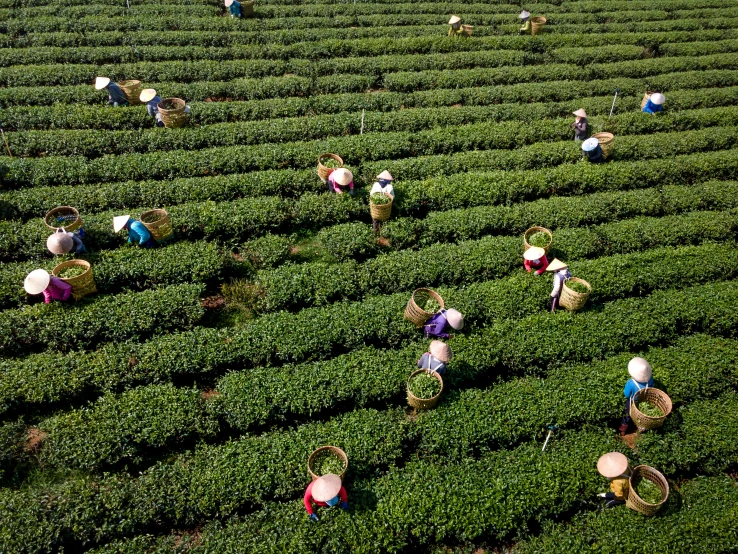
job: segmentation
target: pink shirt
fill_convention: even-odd
[[[60,279],[55,277],[51,277],[50,283],[42,293],[44,296],[44,303],[49,304],[53,298],[53,300],[66,301],[69,297],[72,290],[72,286]]]
[[[304,497],[304,504],[308,514],[313,514],[314,512],[312,505],[313,503],[319,506],[327,506],[327,503],[315,501],[312,496],[312,489],[314,482],[313,480],[308,486],[305,492]],[[342,485],[338,494],[341,502],[347,502],[347,493],[344,487]]]

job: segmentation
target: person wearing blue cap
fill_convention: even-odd
[[[582,149],[586,158],[592,163],[602,163],[604,160],[603,156],[603,152],[598,140],[595,138],[590,138],[582,142]]]

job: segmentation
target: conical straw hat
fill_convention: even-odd
[[[430,343],[429,350],[430,354],[437,359],[445,363],[449,362],[452,357],[452,352],[449,346],[445,343],[441,341],[435,340]]]
[[[547,266],[546,271],[552,272],[567,268],[567,264],[561,261],[556,258],[554,258],[554,260]]]
[[[155,89],[150,88],[148,89],[143,89],[140,94],[140,98],[139,96],[140,101],[146,103],[152,100],[157,94]]]
[[[325,502],[335,497],[339,493],[341,486],[341,479],[338,475],[332,474],[327,474],[320,477],[313,483],[312,490],[313,499],[318,502]]]
[[[29,273],[24,280],[24,288],[27,293],[31,295],[39,294],[47,288],[50,282],[50,274],[43,269],[36,269]]]
[[[333,173],[333,178],[336,183],[341,186],[345,186],[349,184],[353,180],[353,176],[351,172],[347,169],[343,168],[337,168]]]
[[[662,105],[665,101],[665,97],[663,94],[659,93],[655,93],[650,97],[651,102],[657,105]]]
[[[94,84],[95,88],[95,89],[100,90],[106,87],[110,83],[110,79],[106,77],[97,77]]]
[[[545,251],[543,248],[532,246],[525,251],[524,255],[524,259],[528,261],[532,261],[541,259],[545,255]]]
[[[628,371],[631,377],[640,382],[648,382],[652,375],[652,369],[649,363],[644,358],[638,357],[634,357],[628,364]]]
[[[584,109],[579,109],[573,112],[572,111],[573,115],[584,118],[587,118],[587,115]]]
[[[225,7],[229,7],[233,4],[233,0],[225,0]]]
[[[618,452],[611,452],[599,457],[597,464],[597,469],[600,474],[609,479],[611,479],[623,474],[627,471],[629,464],[627,457],[623,454]]]
[[[588,152],[595,150],[599,143],[598,139],[597,139],[593,137],[583,141],[583,142],[581,147],[583,151]]]
[[[448,24],[451,25],[452,25],[461,21],[461,19],[457,16],[453,15],[449,20]]]
[[[530,17],[531,13],[525,10],[524,10],[519,14],[518,18],[523,19]]]
[[[74,245],[72,237],[64,232],[55,232],[48,237],[46,244],[48,249],[52,254],[59,255],[67,253],[73,249]]]
[[[388,172],[390,171],[385,170],[377,176],[377,179],[389,180],[391,181],[393,180],[393,176]]]
[[[131,215],[125,215],[123,216],[117,216],[113,218],[114,233],[116,233],[123,229],[129,220]]]
[[[456,330],[462,330],[464,325],[463,317],[461,313],[454,309],[449,309],[446,313],[446,318],[451,327]]]

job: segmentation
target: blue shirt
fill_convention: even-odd
[[[593,151],[585,152],[588,158],[588,161],[594,163],[599,163],[603,162],[603,152],[599,143]]]
[[[131,218],[126,226],[129,230],[128,239],[129,243],[136,241],[138,241],[140,246],[144,246],[145,244],[151,237],[150,233],[143,223],[132,219]]]
[[[643,109],[643,112],[652,114],[656,112],[661,112],[663,107],[662,105],[655,104],[649,99]]]
[[[241,17],[241,4],[235,0],[234,1],[229,8],[230,14],[234,16]]]
[[[418,362],[418,367],[422,369],[431,369],[436,371],[440,375],[444,375],[447,369],[447,365],[434,357],[427,352],[423,354],[423,355]]]
[[[155,117],[158,112],[158,105],[162,100],[160,96],[156,95],[153,99],[149,101],[146,105],[147,112],[149,116]]]
[[[639,382],[635,381],[635,379],[630,379],[626,384],[624,388],[624,396],[629,399],[639,390],[648,387],[654,387],[654,381],[652,377],[647,383]]]
[[[112,105],[115,101],[120,105],[128,102],[127,98],[120,87],[116,83],[110,82],[107,87],[108,93],[108,104]]]

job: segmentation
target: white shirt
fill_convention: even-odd
[[[370,191],[370,195],[376,193],[385,193],[390,195],[394,200],[394,193],[392,184],[386,185],[383,189],[379,182],[375,182],[372,187]]]

